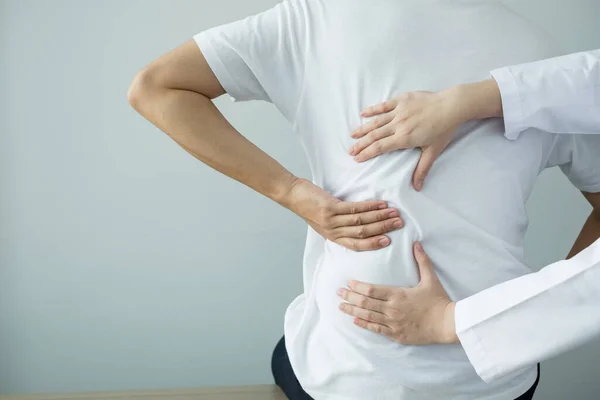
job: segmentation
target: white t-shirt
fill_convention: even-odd
[[[419,282],[412,250],[413,242],[420,240],[434,263],[439,278],[452,300],[462,299],[489,287],[533,271],[525,264],[523,253],[524,235],[528,222],[524,205],[541,170],[558,164],[577,188],[600,192],[600,136],[560,136],[533,130],[513,141],[505,140],[502,119],[492,119],[465,124],[430,172],[425,188],[419,193],[412,188],[411,179],[420,151],[416,149],[392,152],[359,164],[347,152],[354,142],[349,133],[367,120],[360,118],[361,109],[412,90],[439,91],[456,84],[487,79],[494,68],[557,56],[554,44],[543,31],[495,1],[475,0],[287,0],[260,14],[199,33],[194,38],[223,87],[237,101],[258,99],[272,102],[292,124],[306,152],[315,184],[346,201],[383,200],[400,211],[406,226],[389,234],[391,245],[378,251],[354,252],[324,239],[309,227],[303,265],[304,292],[291,303],[286,311],[284,329],[291,364],[303,388],[315,399],[474,400],[504,400],[516,398],[532,386],[537,375],[534,364],[486,384],[478,375],[460,345],[405,346],[352,324],[353,318],[339,311],[336,291],[352,279],[373,283],[413,287]]]

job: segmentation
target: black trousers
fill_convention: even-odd
[[[297,379],[292,369],[285,346],[284,337],[282,337],[274,349],[272,357],[271,368],[276,385],[280,387],[287,396],[289,400],[314,400],[303,389]],[[538,385],[540,377],[540,365],[538,362],[538,376],[533,386],[525,393],[514,400],[532,400],[535,391]]]

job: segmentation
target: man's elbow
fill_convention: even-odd
[[[131,83],[127,92],[128,103],[137,111],[141,113],[145,107],[144,107],[152,98],[152,94],[156,93],[156,89],[160,87],[155,70],[151,67],[145,67],[136,74]]]

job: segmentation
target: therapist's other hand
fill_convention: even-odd
[[[426,92],[415,92],[407,93],[389,101],[368,108],[361,113],[363,117],[378,116],[352,133],[352,137],[359,139],[350,152],[360,162],[370,159],[380,154],[396,150],[419,147],[423,150],[413,176],[413,185],[416,190],[421,190],[425,178],[435,161],[452,139],[460,125],[468,121],[503,116],[502,100],[500,90],[497,83],[493,78],[478,82],[458,85],[438,93]]]
[[[408,288],[380,285],[376,285],[353,281],[349,283],[349,289],[343,288],[338,291],[338,295],[347,301],[340,304],[341,311],[355,317],[354,323],[360,327],[388,337],[401,344],[412,345],[442,344],[459,343],[455,330],[454,315],[455,303],[451,301],[440,282],[435,273],[431,262],[419,242],[414,245],[414,254],[419,267],[420,275],[420,283],[415,288]]]
[[[336,198],[311,182],[299,177],[289,192],[285,201],[286,207],[307,221],[310,226],[323,237],[354,251],[363,251],[379,249],[390,245],[390,238],[384,234],[404,227],[398,209],[388,208],[386,202],[381,201],[346,202]]]
[[[369,107],[360,114],[364,117],[376,117],[350,134],[354,138],[359,139],[350,150],[349,154],[355,157],[356,162],[363,162],[384,153],[397,150],[420,147],[423,151],[413,176],[413,185],[416,190],[421,190],[425,178],[437,158],[450,142],[461,124],[465,122],[463,113],[454,90],[439,92],[414,92],[406,93],[388,101]]]

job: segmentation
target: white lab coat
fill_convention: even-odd
[[[457,302],[455,318],[457,334],[470,360],[479,376],[488,383],[507,374],[570,350],[600,335],[600,239],[570,260],[563,260],[547,266],[538,272],[505,282]],[[520,133],[529,128],[556,133],[600,134],[600,50],[595,50],[491,71],[501,90],[507,139],[516,139]]]

